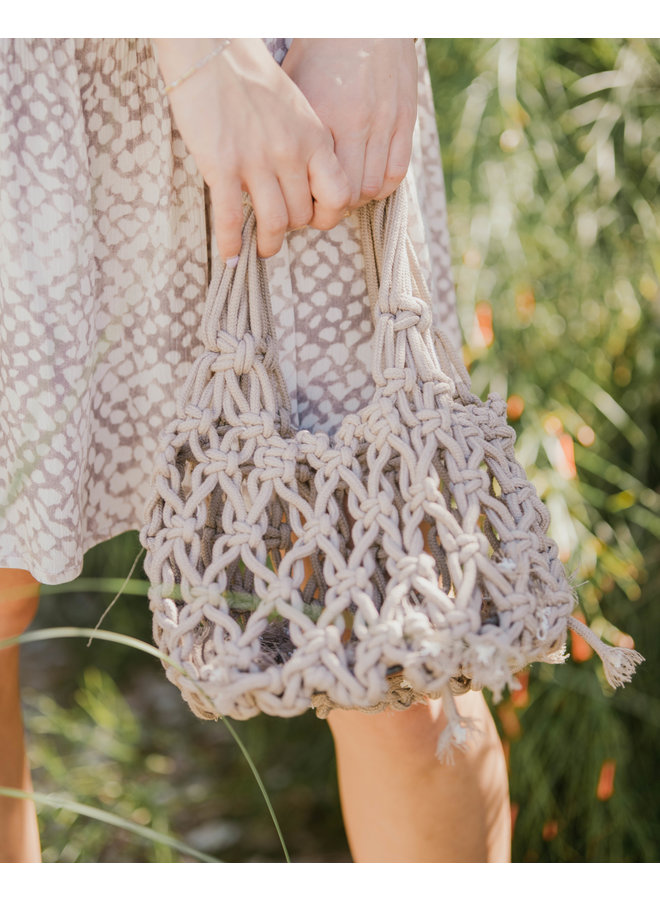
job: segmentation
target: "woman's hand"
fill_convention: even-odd
[[[333,138],[301,91],[272,58],[261,39],[233,39],[229,45],[168,94],[176,124],[210,191],[218,249],[222,258],[227,260],[240,253],[243,218],[242,191],[249,192],[257,219],[257,245],[259,256],[268,257],[279,251],[286,231],[309,224],[321,229],[331,228],[342,218],[350,199],[348,180],[333,150]],[[156,44],[160,68],[166,83],[171,83],[218,46],[218,39],[157,39]]]
[[[417,59],[413,39],[295,39],[281,66],[305,95],[323,123],[333,134],[335,152],[350,181],[350,208],[355,208],[372,199],[381,199],[392,193],[405,176],[411,157],[413,132],[417,113]]]

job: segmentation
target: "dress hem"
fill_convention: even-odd
[[[56,574],[48,573],[37,565],[29,563],[24,558],[17,555],[10,555],[0,561],[0,569],[18,569],[28,571],[40,584],[52,586],[72,582],[82,574],[85,554],[94,547],[127,532],[134,531],[139,532],[137,525],[132,527],[123,527],[118,531],[105,537],[95,536],[83,544],[80,561],[73,564]]]

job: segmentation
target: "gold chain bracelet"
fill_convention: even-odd
[[[232,39],[224,39],[221,44],[217,45],[213,50],[192,66],[176,79],[165,86],[164,92],[168,94],[183,82],[189,78],[214,58],[224,51],[229,45]]]

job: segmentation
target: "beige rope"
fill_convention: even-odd
[[[142,535],[156,643],[176,664],[167,670],[197,716],[247,718],[260,712],[289,717],[314,707],[321,716],[334,707],[366,709],[401,708],[426,697],[443,696],[449,723],[438,750],[444,754],[464,742],[468,727],[453,707],[452,693],[486,685],[497,695],[515,684],[514,673],[534,660],[561,661],[568,620],[576,601],[547,530],[548,514],[514,456],[514,431],[507,425],[505,403],[494,394],[484,403],[471,393],[466,369],[447,339],[433,330],[429,295],[407,233],[406,183],[393,196],[359,211],[367,287],[374,328],[372,348],[373,398],[358,414],[347,414],[335,436],[291,429],[288,394],[278,362],[265,266],[257,257],[254,213],[247,216],[239,265],[219,271],[210,287],[201,329],[204,344],[177,399],[177,416],[162,433]],[[640,660],[624,655],[623,676]]]

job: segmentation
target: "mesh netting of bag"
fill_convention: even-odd
[[[471,393],[467,371],[448,341],[432,327],[430,298],[407,234],[406,182],[392,196],[360,210],[365,272],[374,328],[372,347],[373,399],[360,413],[346,415],[334,436],[292,428],[287,390],[278,363],[265,266],[257,257],[254,212],[247,215],[238,267],[219,270],[210,286],[202,326],[204,346],[177,398],[177,416],[161,435],[142,537],[156,644],[168,659],[166,670],[197,716],[247,718],[260,712],[291,717],[313,707],[323,717],[334,707],[374,710],[405,707],[423,698],[442,696],[456,731],[462,731],[450,694],[486,686],[499,695],[532,660],[560,661],[575,598],[548,532],[548,514],[514,455],[514,436],[502,399],[492,394],[484,403]],[[640,654],[620,652],[613,664],[622,680],[628,680]]]

